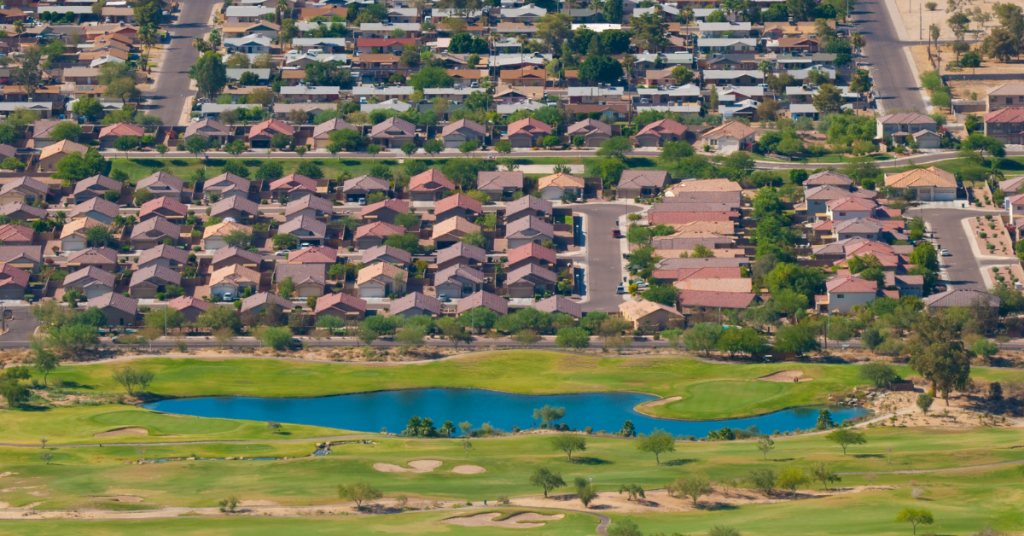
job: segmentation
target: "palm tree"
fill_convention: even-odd
[[[207,51],[209,45],[202,37],[198,37],[193,40],[193,45],[201,54]]]
[[[59,225],[63,225],[66,221],[66,213],[62,211],[59,211],[54,214],[53,218],[55,222]]]
[[[766,78],[772,69],[772,65],[770,61],[766,60],[761,60],[758,66],[758,70],[762,72]]]
[[[439,432],[447,437],[451,437],[453,432],[455,432],[455,428],[454,424],[450,421],[445,421],[441,428],[440,428]]]
[[[621,62],[627,78],[627,85],[632,82],[632,72],[634,71],[636,58],[631,54],[627,53],[623,57]]]

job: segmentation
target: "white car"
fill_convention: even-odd
[[[285,249],[285,250],[276,251],[275,256],[286,256],[290,254],[290,250]]]
[[[951,256],[951,254],[945,249],[941,249],[939,253],[942,256]]]

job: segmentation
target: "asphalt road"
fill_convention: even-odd
[[[191,45],[195,37],[202,37],[211,30],[208,25],[215,2],[199,0],[181,0],[177,19],[165,28],[171,33],[170,41],[155,72],[156,84],[151,90],[144,93],[145,99],[142,109],[148,113],[160,116],[164,126],[175,126],[181,124],[181,117],[187,98],[192,95],[188,72],[199,56],[198,50]]]
[[[585,238],[587,271],[586,278],[586,291],[587,301],[581,304],[584,312],[595,311],[616,312],[623,299],[623,295],[616,294],[616,288],[621,282],[624,275],[622,253],[625,238],[616,239],[612,237],[612,231],[615,227],[615,222],[625,217],[627,213],[640,211],[640,207],[623,203],[603,203],[578,205],[573,211],[586,215],[586,226]]]
[[[868,60],[872,77],[878,96],[877,105],[883,113],[891,113],[897,111],[915,111],[924,113],[926,109],[922,91],[911,67],[903,48],[909,44],[900,41],[884,0],[862,0],[857,3],[855,17],[857,30],[866,37],[866,45],[863,52]]]
[[[950,256],[940,257],[940,264],[946,273],[950,287],[971,289],[982,291],[986,290],[985,280],[980,272],[984,269],[993,266],[1004,266],[1012,263],[1015,259],[1009,258],[1005,260],[991,259],[980,259],[976,257],[970,242],[973,238],[966,236],[962,223],[962,219],[976,217],[984,212],[968,209],[934,208],[920,211],[912,209],[907,212],[909,216],[921,216],[929,225],[933,234],[933,240],[940,248],[948,250]]]

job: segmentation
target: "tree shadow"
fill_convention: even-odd
[[[84,384],[80,384],[79,382],[71,380],[62,380],[59,386],[60,388],[77,389],[87,389],[92,390],[95,388],[93,386]]]
[[[146,158],[142,158],[140,159],[133,159],[134,163],[143,167],[154,168],[163,168],[165,164],[154,159]]]
[[[852,456],[859,459],[868,458],[884,458],[884,455],[880,454],[856,454],[852,455]]]
[[[709,505],[707,505],[702,508],[703,510],[712,511],[731,511],[740,509],[735,505],[724,503],[712,503]]]
[[[171,166],[180,167],[186,167],[189,165],[185,160],[179,159],[173,159],[169,162]]]
[[[795,460],[795,458],[772,458],[774,459],[768,461],[777,462],[790,462]]]
[[[597,458],[591,457],[576,457],[571,460],[571,463],[579,465],[606,465],[614,463],[614,462]]]
[[[29,412],[43,412],[48,411],[52,408],[46,406],[27,404],[29,403],[23,403],[17,406],[20,411]]]
[[[662,462],[661,465],[673,467],[686,465],[687,464],[693,463],[697,461],[696,459],[687,459],[679,459],[667,460],[666,462]]]

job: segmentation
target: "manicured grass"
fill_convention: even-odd
[[[650,393],[664,397],[683,396],[685,401],[647,409],[655,416],[689,419],[721,419],[761,414],[791,407],[826,403],[828,394],[841,392],[864,383],[859,377],[859,366],[803,363],[782,363],[739,365],[712,364],[688,358],[670,357],[607,358],[538,351],[509,350],[473,355],[424,364],[389,366],[306,363],[261,359],[146,359],[133,362],[133,366],[154,371],[156,378],[148,390],[157,397],[189,397],[233,395],[275,397],[320,396],[393,389],[445,387],[482,388],[525,394],[545,394],[614,391],[632,391]],[[123,390],[110,378],[115,366],[102,364],[61,367],[49,377],[74,383],[89,391],[119,393]],[[800,370],[813,381],[786,383],[756,382],[752,380],[783,370]],[[1024,372],[1008,369],[976,370],[975,377],[990,379],[1024,378]],[[898,368],[903,375],[913,374],[907,367]]]
[[[97,443],[108,444],[177,441],[249,440],[289,439],[338,436],[352,433],[336,429],[301,425],[285,425],[276,435],[263,423],[223,419],[210,419],[169,415],[153,412],[132,406],[104,405],[63,407],[31,411],[7,411],[2,413],[3,431],[1,442],[33,444],[45,437],[53,444],[78,443]],[[148,435],[122,435],[96,438],[95,434],[128,427],[146,428]]]

